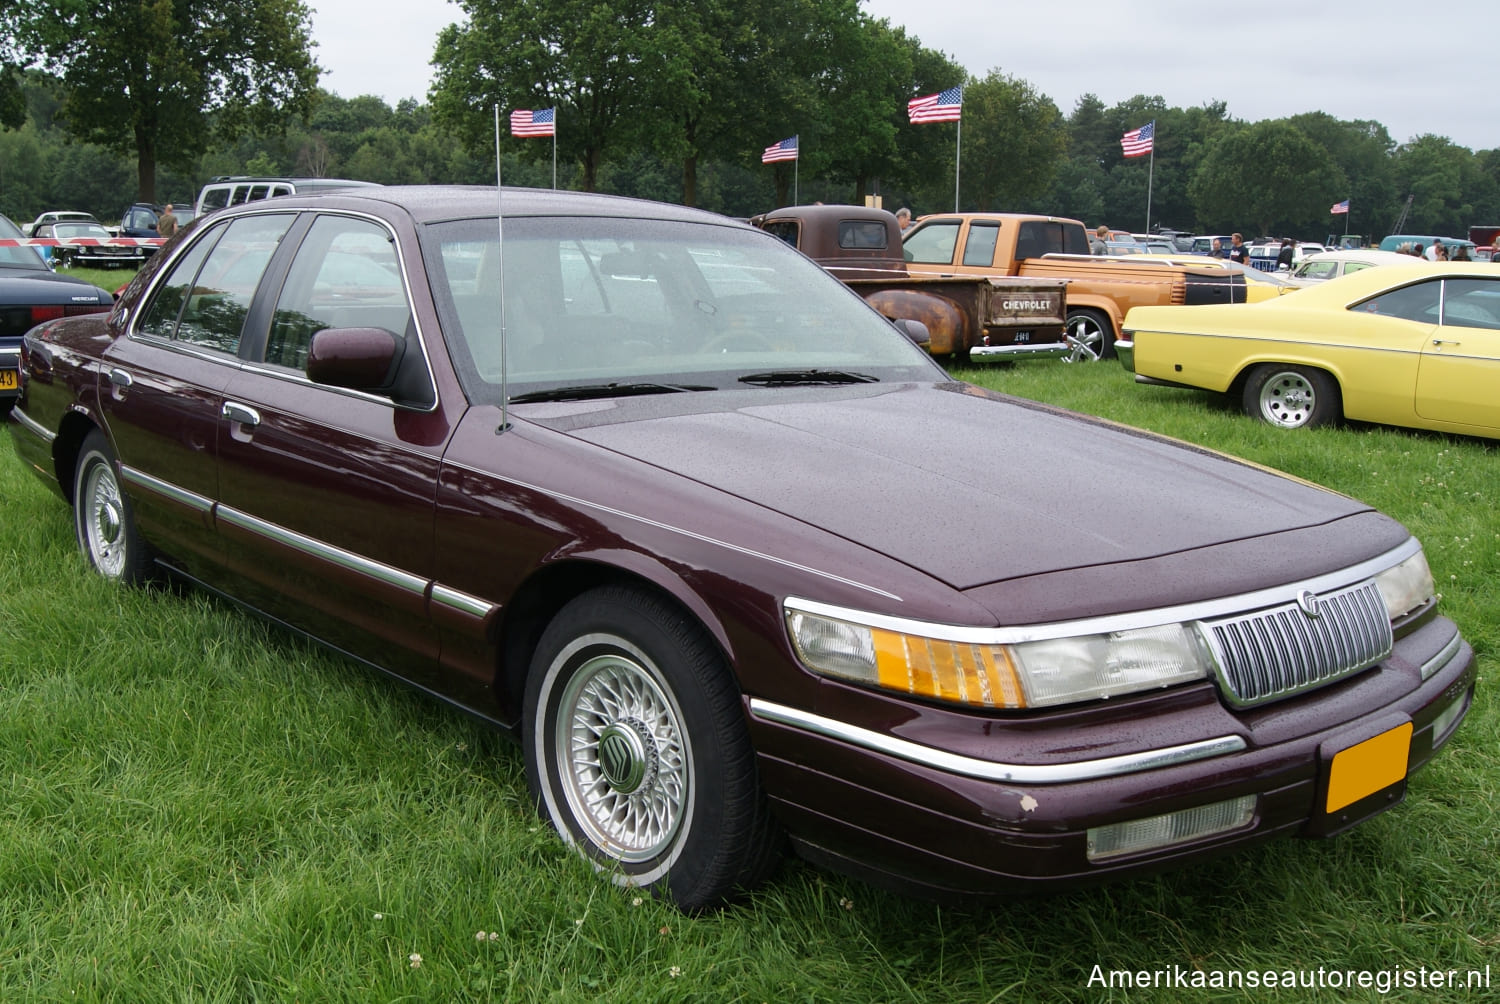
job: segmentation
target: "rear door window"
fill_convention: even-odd
[[[141,316],[138,331],[228,354],[237,353],[246,315],[257,287],[276,246],[295,217],[290,213],[241,218],[212,229],[176,261]]]

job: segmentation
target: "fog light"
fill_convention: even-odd
[[[1087,833],[1087,857],[1091,862],[1186,843],[1216,834],[1246,827],[1253,821],[1257,795],[1249,795],[1217,803],[1141,819],[1089,829]]]
[[[1436,749],[1449,738],[1463,715],[1470,700],[1471,692],[1467,692],[1452,703],[1434,719],[1432,726],[1432,749]]]

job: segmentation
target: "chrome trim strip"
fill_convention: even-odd
[[[16,347],[10,348],[0,348],[0,357],[14,357],[18,362],[20,355],[20,347],[18,344]]]
[[[465,471],[548,496],[557,500],[607,513],[713,545],[744,555],[763,560],[901,602],[901,597],[886,590],[791,561],[787,559],[754,550],[602,504],[499,475],[492,471],[485,471],[444,459],[444,466]]]
[[[1435,656],[1423,663],[1420,669],[1421,680],[1425,681],[1444,667],[1455,658],[1461,649],[1463,640],[1461,634],[1455,629],[1454,635]]]
[[[1229,735],[1187,744],[1098,759],[1054,764],[1008,764],[951,753],[753,697],[750,703],[752,716],[769,722],[786,725],[942,771],[988,781],[1003,781],[1021,784],[1053,784],[1105,778],[1173,766],[1242,751],[1248,746],[1242,737]]]
[[[50,444],[57,438],[57,434],[48,429],[30,417],[19,407],[14,407],[11,413],[11,418],[30,432]]]
[[[434,583],[432,587],[431,598],[432,602],[470,615],[480,619],[487,617],[496,605],[485,599]]]
[[[205,513],[211,511],[214,504],[211,499],[156,478],[138,469],[121,464],[121,475],[128,482],[153,493],[170,499],[190,509]]]
[[[1258,591],[1214,600],[1078,620],[1012,627],[976,627],[940,624],[862,611],[791,596],[784,601],[784,608],[891,631],[966,644],[1005,645],[1197,621],[1294,602],[1302,589],[1318,592],[1340,589],[1372,577],[1396,565],[1420,551],[1421,545],[1414,537],[1381,556],[1332,573]]]
[[[239,528],[264,537],[319,560],[351,570],[424,598],[427,592],[428,580],[399,569],[342,549],[220,504],[216,508],[214,517]]]

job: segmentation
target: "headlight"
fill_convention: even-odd
[[[1423,551],[1419,551],[1401,563],[1377,575],[1375,581],[1390,617],[1393,621],[1432,600],[1436,593],[1434,581]]]
[[[1054,706],[1160,688],[1208,677],[1210,658],[1192,625],[1178,624],[1020,643],[994,643],[962,637],[982,633],[950,628],[952,638],[934,624],[932,633],[865,624],[787,605],[786,618],[791,638],[802,661],[814,671],[903,693],[986,708],[1028,708]]]

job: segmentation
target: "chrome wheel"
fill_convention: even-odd
[[[679,711],[650,660],[618,639],[593,634],[579,639],[563,653],[565,658],[602,645],[611,650],[588,658],[575,670],[562,691],[555,712],[554,755],[560,767],[562,794],[586,838],[610,856],[624,862],[643,862],[656,857],[672,844],[691,801],[690,754]]]
[[[1280,428],[1293,429],[1323,425],[1334,420],[1341,410],[1337,384],[1328,373],[1310,367],[1268,364],[1259,367],[1251,373],[1245,385],[1243,407],[1248,414]]]
[[[759,784],[756,756],[749,740],[741,694],[724,657],[702,625],[677,604],[648,590],[613,584],[576,595],[551,618],[536,645],[525,686],[524,710],[527,781],[539,810],[564,840],[581,852],[618,886],[646,889],[689,911],[715,907],[767,876],[781,853],[781,837]]]
[[[1063,358],[1065,362],[1096,362],[1108,355],[1112,341],[1109,334],[1108,321],[1093,310],[1081,310],[1069,314],[1066,320],[1064,340],[1071,350],[1069,354]]]
[[[85,475],[84,494],[81,503],[85,508],[82,516],[86,550],[91,561],[102,574],[110,578],[119,578],[124,568],[126,553],[124,526],[123,500],[111,466],[103,462],[92,464]]]

